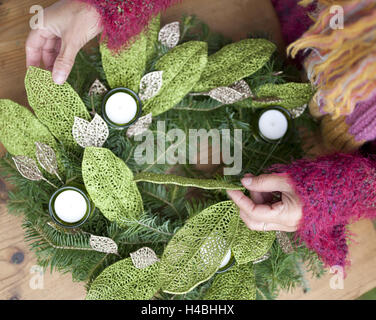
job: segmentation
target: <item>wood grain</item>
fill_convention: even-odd
[[[7,214],[5,204],[7,197],[7,185],[0,181],[0,299],[84,299],[85,291],[82,283],[73,283],[70,275],[64,275],[46,272],[44,276],[43,289],[32,289],[30,282],[35,274],[31,273],[32,267],[36,264],[34,256],[28,249],[21,226],[22,218]],[[190,14],[195,14],[213,29],[235,40],[245,38],[248,33],[266,34],[278,44],[279,48],[283,51],[284,47],[278,21],[269,0],[204,0],[187,0],[169,9],[163,16],[163,21],[168,22],[179,19],[183,13]],[[7,98],[27,106],[27,101],[24,86],[24,78],[26,70],[24,45],[29,29],[29,8],[36,3],[30,0],[0,0],[0,98]],[[353,263],[348,272],[344,290],[333,291],[328,287],[329,277],[318,280],[312,280],[310,284],[312,291],[305,295],[298,289],[292,294],[281,294],[280,299],[330,299],[334,298],[343,299],[353,299],[375,286],[376,276],[374,272],[376,265],[376,245],[375,232],[370,223],[366,222],[361,222],[353,226],[353,231],[359,234],[359,244],[351,247],[351,252]],[[48,0],[37,0],[38,5],[45,7],[56,1]],[[4,149],[0,144],[0,156],[4,153]]]

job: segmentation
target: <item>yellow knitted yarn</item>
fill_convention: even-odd
[[[314,25],[298,40],[290,45],[286,51],[294,58],[300,50],[313,49],[305,64],[310,80],[318,89],[315,99],[322,101],[322,111],[329,113],[335,118],[349,114],[353,111],[357,102],[369,99],[376,88],[376,2],[372,0],[318,0],[320,12]],[[342,5],[345,15],[345,29],[330,29],[330,21],[333,17],[331,10],[332,5]],[[305,6],[311,3],[311,0],[304,0],[299,3]]]

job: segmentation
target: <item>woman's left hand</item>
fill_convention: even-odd
[[[240,217],[250,229],[258,231],[272,231],[276,230],[288,232],[293,232],[297,230],[300,221],[302,217],[302,205],[299,197],[295,192],[293,188],[290,184],[287,176],[267,174],[254,177],[248,173],[242,180],[243,186],[250,191],[252,199],[246,196],[240,191],[227,191],[228,195],[240,209]],[[272,196],[272,192],[281,192],[281,200],[275,203],[271,204]]]

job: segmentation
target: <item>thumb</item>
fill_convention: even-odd
[[[265,174],[255,177],[246,177],[241,180],[244,187],[250,191],[265,192],[288,192],[292,191],[292,187],[290,185],[286,176],[277,175],[273,174]]]
[[[55,83],[60,85],[64,84],[68,77],[71,71],[75,61],[76,56],[80,48],[75,45],[70,44],[63,41],[61,47],[59,54],[56,59],[54,65],[52,73],[52,77]]]

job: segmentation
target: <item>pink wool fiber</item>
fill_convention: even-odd
[[[77,0],[86,3],[96,8],[101,17],[101,21],[103,28],[102,39],[106,39],[108,47],[113,50],[117,50],[124,45],[134,36],[139,34],[148,24],[151,19],[161,11],[166,9],[171,5],[180,1],[181,0]]]
[[[311,249],[317,252],[327,266],[339,265],[343,267],[350,263],[347,258],[349,234],[345,226],[362,218],[376,218],[376,158],[372,157],[367,158],[357,154],[334,154],[336,155],[322,157],[315,160],[299,160],[289,165],[275,165],[270,169],[275,172],[288,174],[303,204],[303,215],[296,235]]]

